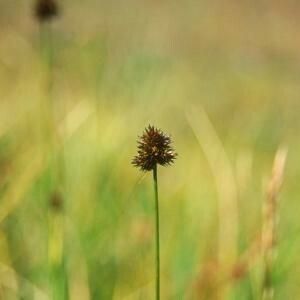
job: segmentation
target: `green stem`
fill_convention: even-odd
[[[53,93],[54,75],[54,53],[53,32],[51,27],[51,23],[45,22],[47,23],[40,24],[40,42],[41,54],[45,75],[45,82],[43,82],[45,91],[45,102],[42,103],[42,107],[47,110],[42,112],[47,116],[47,132],[49,136],[49,144],[51,159],[51,164],[53,159],[52,184],[59,191],[64,188],[64,177],[65,171],[63,142],[57,134],[55,129],[56,125],[55,110]],[[50,231],[48,237],[48,250],[49,278],[52,291],[52,295],[51,299],[56,300],[63,300],[68,299],[68,280],[65,263],[64,234],[64,216],[63,212],[52,211],[49,216],[48,225]]]
[[[160,300],[160,253],[159,234],[159,209],[158,192],[157,173],[157,166],[156,164],[153,170],[154,189],[155,195],[155,210],[156,216],[155,220],[156,226],[155,225],[156,231],[156,300]]]

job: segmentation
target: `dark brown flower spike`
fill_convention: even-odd
[[[35,15],[37,19],[41,22],[48,21],[57,16],[59,12],[58,6],[55,0],[37,0],[35,7]]]
[[[177,155],[171,145],[171,138],[163,133],[160,129],[156,128],[153,126],[149,125],[145,130],[143,134],[138,141],[138,154],[133,158],[132,163],[135,166],[139,168],[143,171],[149,171],[154,169],[157,164],[164,166],[172,164],[177,156]]]

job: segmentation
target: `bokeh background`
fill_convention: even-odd
[[[276,250],[271,279],[275,299],[298,299],[300,292],[299,254],[300,246],[299,196],[300,190],[299,96],[300,92],[300,3],[296,1],[252,1],[224,0],[219,1],[129,0],[125,1],[59,0],[60,15],[51,22],[41,25],[33,15],[34,1],[0,0],[0,299],[81,299],[154,299],[154,213],[152,174],[142,173],[131,165],[131,160],[136,151],[136,138],[148,124],[153,124],[170,133],[179,156],[173,167],[159,168],[159,183],[161,218],[162,299],[261,299],[263,284],[263,263],[261,251],[255,246],[260,239],[263,224],[262,209],[276,151],[280,147],[288,147],[287,163],[276,215],[278,221]],[[246,253],[250,257],[248,266],[239,263]]]

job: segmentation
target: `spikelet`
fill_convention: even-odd
[[[133,158],[132,163],[135,166],[139,168],[143,171],[149,171],[154,169],[157,164],[164,166],[169,165],[173,163],[177,155],[174,151],[171,145],[171,138],[158,129],[153,126],[149,125],[145,130],[143,134],[138,141],[138,154]]]

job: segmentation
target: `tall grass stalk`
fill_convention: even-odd
[[[155,261],[156,265],[156,299],[159,300],[160,298],[160,239],[159,218],[159,209],[158,188],[157,168],[157,164],[153,169],[154,192],[155,194],[155,223],[156,243],[156,250],[155,248],[156,254],[155,258],[156,257]]]
[[[53,203],[50,212],[49,210],[48,225],[49,229],[48,238],[48,248],[49,270],[49,274],[51,286],[51,299],[55,300],[59,300],[68,299],[68,295],[67,274],[65,266],[64,244],[65,242],[64,234],[65,226],[65,220],[63,212],[62,207],[54,207]]]
[[[145,130],[143,134],[138,141],[138,154],[133,158],[132,163],[135,166],[139,168],[143,171],[152,171],[153,173],[154,190],[155,198],[155,244],[155,267],[156,271],[155,280],[155,290],[156,300],[160,300],[160,240],[159,231],[160,233],[159,224],[159,209],[158,188],[157,167],[158,165],[167,166],[173,163],[177,155],[174,151],[171,145],[171,138],[163,133],[160,129],[156,128],[153,126],[149,125]]]
[[[47,24],[39,24],[39,32],[40,46],[43,63],[43,65],[45,68],[45,95],[48,101],[51,101],[52,95],[53,85],[54,57],[53,34],[51,24],[45,23]]]
[[[187,120],[194,134],[198,141],[209,164],[215,183],[217,189],[218,199],[217,214],[218,212],[218,248],[217,252],[218,268],[218,280],[221,280],[223,276],[229,272],[232,265],[236,262],[238,245],[239,223],[238,225],[239,215],[237,196],[237,187],[233,168],[222,141],[208,115],[204,108],[198,105],[187,110],[186,114]],[[229,282],[226,286],[218,286],[216,287],[219,298],[228,298],[232,287]]]
[[[47,133],[46,149],[49,160],[49,164],[51,172],[51,184],[53,191],[49,201],[48,220],[48,266],[49,284],[51,289],[52,299],[57,300],[62,300],[68,298],[67,274],[65,266],[65,259],[64,248],[65,239],[64,232],[65,228],[64,223],[65,219],[64,215],[61,191],[63,192],[65,168],[63,142],[57,131],[53,90],[54,78],[54,38],[52,24],[53,19],[58,16],[59,9],[56,0],[37,0],[35,12],[38,22],[41,57],[43,70],[43,100],[41,104],[42,113],[44,120]]]
[[[283,180],[283,176],[286,160],[287,153],[287,149],[281,147],[277,152],[274,160],[272,174],[267,187],[267,193],[263,207],[263,217],[262,240],[263,271],[262,294],[262,300],[274,300],[274,288],[272,280],[273,271],[274,267],[275,255],[277,248],[278,244],[277,237],[277,230],[279,217],[278,206],[278,198],[279,192],[281,188]]]

